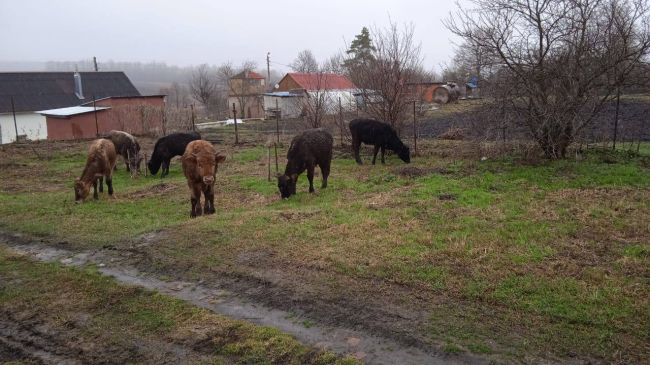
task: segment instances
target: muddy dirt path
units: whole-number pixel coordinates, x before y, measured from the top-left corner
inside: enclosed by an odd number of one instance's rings
[[[230,317],[245,320],[259,325],[270,326],[292,335],[302,342],[320,349],[325,349],[340,354],[351,354],[367,364],[432,364],[477,364],[488,363],[486,359],[468,355],[457,355],[449,356],[429,353],[419,348],[403,345],[392,339],[376,336],[353,329],[331,325],[322,325],[302,316],[284,310],[274,309],[246,299],[234,292],[218,288],[218,283],[212,283],[163,280],[155,275],[139,271],[126,260],[110,250],[73,251],[29,241],[19,236],[0,234],[0,242],[4,242],[12,250],[43,262],[59,262],[64,265],[79,266],[94,264],[102,274],[113,277],[119,282],[138,286],[163,293]],[[0,331],[0,339],[4,335]]]

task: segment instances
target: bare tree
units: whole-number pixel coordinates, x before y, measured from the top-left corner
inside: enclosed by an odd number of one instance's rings
[[[215,78],[210,71],[210,67],[206,64],[202,64],[193,71],[189,84],[192,96],[204,106],[207,110],[211,110],[213,100],[217,91],[217,86]]]
[[[324,71],[341,75],[344,74],[345,71],[343,63],[344,61],[343,55],[340,53],[336,53],[326,60],[323,64],[321,68]]]
[[[298,72],[305,73],[309,73],[316,72],[320,69],[318,63],[311,50],[306,49],[300,52],[296,58],[290,65],[293,71]]]
[[[367,113],[376,118],[390,123],[399,133],[401,129],[412,101],[412,95],[407,84],[417,81],[418,74],[421,69],[422,58],[419,44],[414,41],[414,27],[411,23],[400,26],[392,21],[386,29],[372,29],[372,55],[360,64],[351,60],[347,62],[350,78],[361,91]]]
[[[472,0],[475,9],[460,9],[457,15],[446,21],[447,28],[483,51],[501,77],[517,87],[507,87],[510,92],[501,99],[505,111],[513,114],[513,119],[524,124],[549,159],[565,158],[568,147],[582,130],[591,124],[606,102],[611,101],[620,87],[648,54],[650,47],[650,32],[648,26],[648,4],[642,0],[529,0]]]

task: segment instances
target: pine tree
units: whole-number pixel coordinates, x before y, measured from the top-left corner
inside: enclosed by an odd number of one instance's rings
[[[367,27],[363,27],[360,34],[356,35],[354,40],[351,43],[349,48],[346,52],[348,58],[344,62],[344,66],[349,69],[366,64],[373,59],[373,53],[376,49],[372,44],[369,31]]]

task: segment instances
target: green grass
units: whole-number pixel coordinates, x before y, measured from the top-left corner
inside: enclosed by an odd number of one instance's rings
[[[38,319],[40,328],[46,327],[53,333],[75,333],[74,340],[70,345],[86,351],[100,353],[104,350],[115,361],[133,362],[133,358],[121,358],[122,352],[129,352],[134,342],[140,342],[145,346],[148,341],[170,341],[178,346],[202,346],[213,363],[282,364],[355,364],[354,359],[341,359],[329,353],[316,354],[289,336],[269,327],[259,327],[240,321],[232,320],[192,306],[184,302],[153,292],[133,287],[119,285],[109,278],[99,274],[91,267],[84,269],[64,267],[57,264],[35,263],[14,255],[0,246],[0,309],[20,317],[22,312],[34,312],[30,320]],[[157,356],[167,348],[152,348],[148,356]],[[196,338],[198,332],[207,334],[207,338]],[[88,318],[81,323],[73,319],[81,317]]]
[[[148,253],[160,270],[180,270],[189,277],[200,277],[206,272],[223,270],[243,275],[276,275],[292,284],[321,289],[318,295],[345,296],[360,290],[395,299],[440,315],[431,316],[429,334],[434,340],[480,354],[492,353],[520,359],[527,355],[581,356],[608,359],[618,351],[629,363],[650,358],[642,346],[649,333],[650,294],[648,288],[650,218],[650,173],[647,155],[591,150],[580,159],[523,164],[516,155],[481,161],[440,156],[437,149],[464,149],[464,142],[422,142],[423,155],[407,166],[422,171],[416,178],[401,175],[404,166],[395,156],[388,156],[386,165],[358,165],[350,158],[335,158],[328,189],[320,189],[320,177],[315,178],[316,194],[308,194],[306,175],[299,178],[297,195],[288,200],[279,200],[275,179],[267,182],[266,146],[236,147],[217,175],[215,216],[189,219],[189,195],[178,163],[172,165],[171,177],[164,180],[167,189],[157,193],[158,178],[130,179],[122,169],[116,173],[116,198],[76,205],[72,201],[72,181],[83,166],[83,154],[64,151],[56,152],[45,175],[54,187],[46,192],[3,188],[9,179],[26,179],[27,169],[0,173],[0,227],[69,241],[74,247],[91,248],[106,244],[122,247],[137,243],[140,235],[154,231],[163,232]],[[413,296],[378,291],[376,283],[399,286]],[[28,163],[31,170],[44,163],[20,157],[10,157]],[[266,254],[250,263],[241,257]],[[164,325],[164,321],[151,320],[151,325]]]

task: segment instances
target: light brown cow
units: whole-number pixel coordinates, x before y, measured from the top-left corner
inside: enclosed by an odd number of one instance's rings
[[[200,203],[201,193],[204,195],[204,210],[205,214],[210,214],[215,213],[214,202],[214,184],[216,173],[218,169],[218,164],[225,160],[225,156],[216,152],[215,148],[210,142],[202,140],[195,140],[188,144],[182,157],[182,166],[191,194],[191,217],[201,216],[202,212]]]
[[[91,183],[94,189],[93,199],[98,199],[98,193],[97,191],[98,179],[100,184],[99,191],[103,193],[103,186],[102,179],[106,176],[106,183],[108,187],[108,192],[111,197],[113,193],[112,178],[112,173],[116,163],[116,151],[114,145],[110,140],[104,139],[99,139],[92,142],[89,149],[86,165],[82,173],[81,177],[76,179],[74,184],[75,196],[75,202],[79,203],[85,200],[89,193]]]

